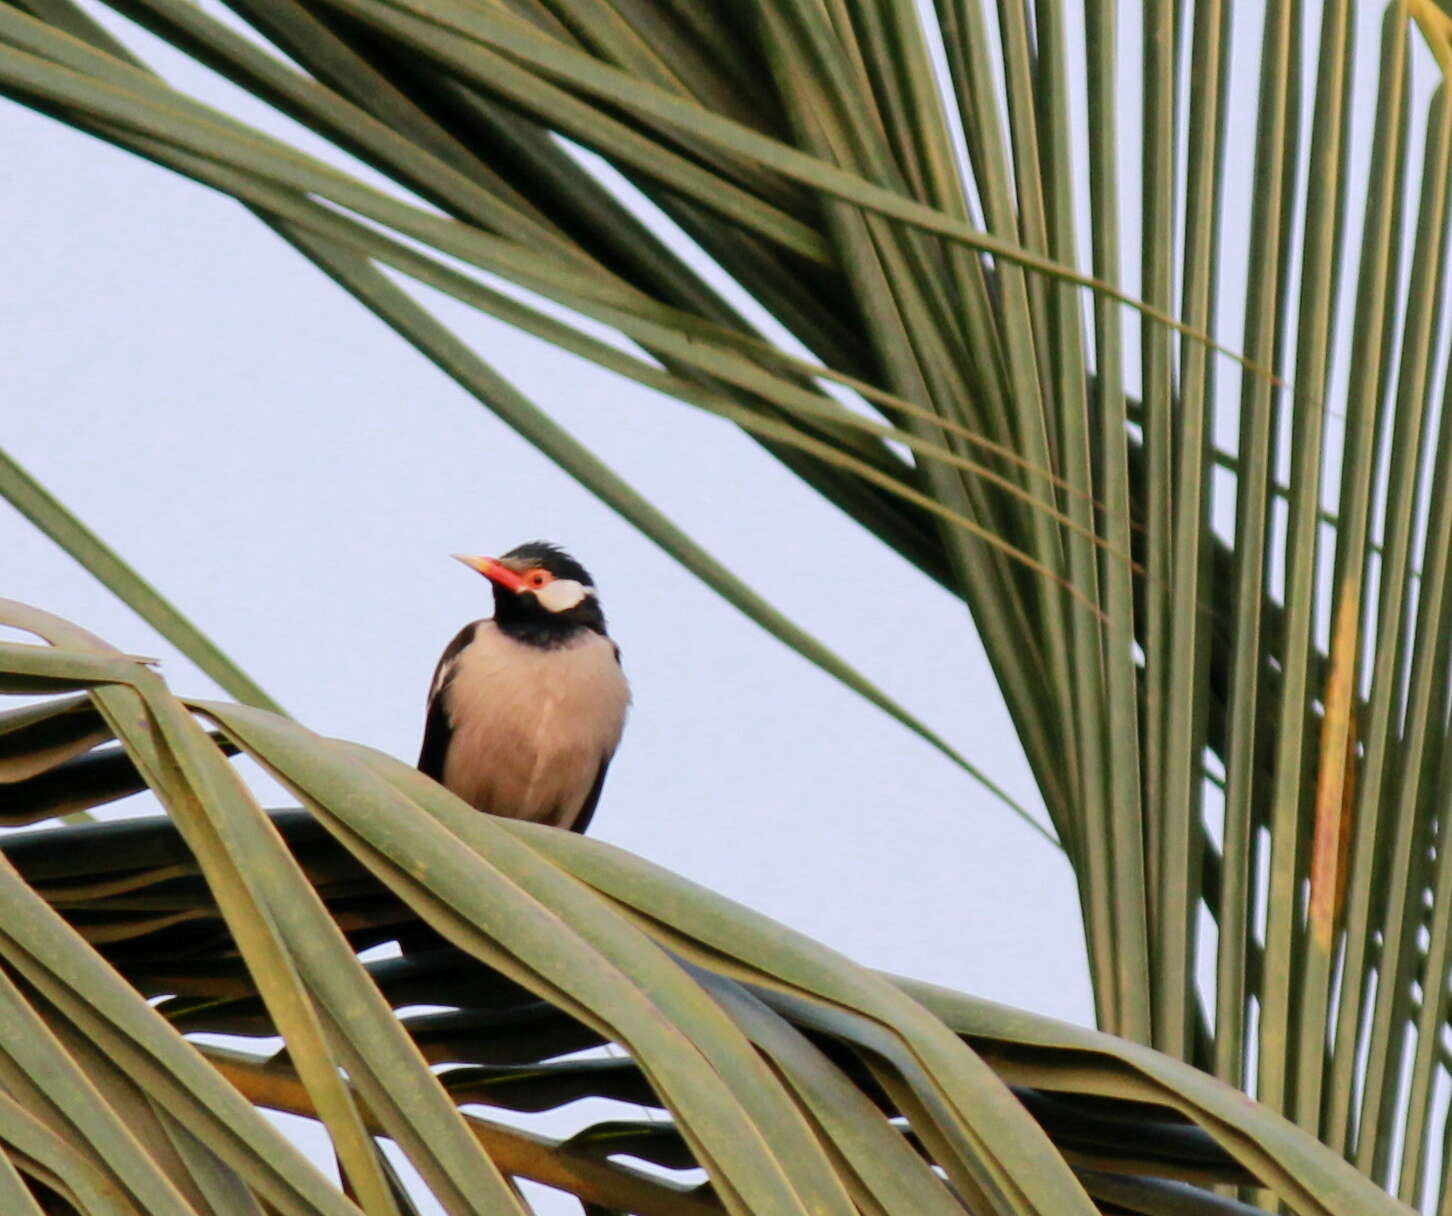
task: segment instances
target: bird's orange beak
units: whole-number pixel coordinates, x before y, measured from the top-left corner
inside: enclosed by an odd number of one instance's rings
[[[522,592],[528,588],[521,575],[495,558],[484,556],[474,556],[455,554],[456,559],[500,585],[515,593]]]

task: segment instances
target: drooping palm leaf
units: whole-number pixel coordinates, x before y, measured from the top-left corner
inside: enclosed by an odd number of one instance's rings
[[[1263,1184],[1297,1213],[1405,1211],[1308,1134],[1196,1070],[1146,1048],[863,969],[815,943],[620,850],[559,831],[484,817],[398,761],[247,706],[177,701],[153,672],[55,617],[9,604],[0,621],[48,635],[56,645],[0,644],[0,691],[54,694],[6,716],[7,776],[45,771],[63,778],[95,751],[116,751],[146,777],[167,815],[7,835],[0,850],[0,1158],[20,1212],[35,1194],[60,1211],[175,1214],[408,1212],[411,1199],[394,1189],[373,1137],[393,1140],[447,1212],[523,1210],[509,1179],[532,1178],[608,1209],[644,1213],[983,1212],[1247,1211],[1210,1190],[1215,1183]],[[521,1131],[502,1112],[555,1110],[587,1096],[660,1111],[653,1121],[604,1117],[560,1141]],[[335,1190],[257,1112],[260,1107],[323,1120],[351,1189]],[[264,765],[303,800],[303,809],[262,812],[203,723]],[[375,947],[404,935],[408,952],[380,958]],[[671,1173],[698,1166],[705,1181],[681,1183]],[[623,1055],[580,1054],[612,1042]]]

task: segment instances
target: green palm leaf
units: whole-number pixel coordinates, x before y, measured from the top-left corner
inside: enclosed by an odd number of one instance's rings
[[[390,1138],[448,1212],[517,1210],[510,1177],[543,1181],[610,1209],[648,1213],[874,1211],[1097,1212],[1096,1198],[1181,1202],[1185,1211],[1233,1210],[1206,1183],[1264,1184],[1298,1213],[1404,1210],[1311,1137],[1189,1067],[1141,1047],[863,969],[830,950],[622,851],[566,833],[482,816],[418,773],[377,752],[316,736],[285,718],[238,704],[178,702],[152,672],[53,617],[10,605],[3,622],[48,634],[56,646],[0,645],[0,690],[58,689],[9,734],[28,767],[65,772],[88,754],[32,727],[78,714],[67,688],[86,687],[108,729],[85,736],[89,748],[119,750],[146,778],[168,814],[5,837],[0,875],[0,1072],[12,1110],[0,1138],[10,1181],[84,1212],[406,1211],[411,1200],[392,1189],[374,1137]],[[643,1104],[663,1113],[650,1123],[605,1119],[554,1142],[458,1107],[541,1111],[588,1097]],[[259,1106],[322,1119],[352,1186],[335,1191],[256,1112]],[[305,809],[262,812],[198,720],[200,715],[299,794]],[[435,945],[365,962],[356,954],[427,924]],[[620,1156],[706,1173],[694,1187],[616,1160]],[[283,1052],[214,1045],[217,1033],[242,1043],[282,1035]],[[612,1042],[622,1055],[560,1056]],[[410,1012],[424,994],[446,1012]]]

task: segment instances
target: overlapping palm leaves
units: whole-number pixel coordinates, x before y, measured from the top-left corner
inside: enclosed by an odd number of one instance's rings
[[[428,314],[406,285],[420,282],[742,427],[845,511],[965,601],[986,644],[1056,832],[1078,875],[1100,1024],[1245,1086],[1411,1202],[1452,1203],[1429,1167],[1448,1128],[1444,1037],[1452,899],[1447,803],[1449,465],[1446,240],[1452,133],[1442,79],[1452,61],[1446,14],[1425,0],[1386,5],[1379,45],[1348,0],[1317,5],[1142,2],[1129,26],[1111,3],[819,0],[704,6],[681,0],[236,0],[226,18],[180,0],[108,0],[110,6],[299,120],[401,187],[384,191],[207,108],[150,74],[73,0],[22,0],[0,10],[0,86],[13,97],[236,197],[500,415],[758,620],[892,712],[907,716],[723,570]],[[764,337],[629,205],[620,180],[639,190],[768,312],[789,338]],[[0,488],[133,601],[144,592],[16,468],[0,465]],[[1229,125],[1253,77],[1258,83],[1255,136]],[[151,617],[192,654],[201,646],[150,600]],[[578,319],[611,326],[624,341],[602,343]],[[1132,131],[1142,156],[1131,164],[1120,143]]]
[[[24,1182],[84,1213],[409,1212],[411,1202],[371,1137],[390,1137],[447,1212],[525,1211],[511,1178],[542,1181],[606,1210],[647,1214],[858,1212],[1248,1212],[1212,1191],[1212,1183],[1267,1186],[1297,1213],[1404,1210],[1308,1135],[1191,1068],[1150,1050],[855,966],[836,954],[619,850],[566,833],[482,817],[400,762],[247,706],[179,702],[143,663],[48,615],[5,602],[0,623],[41,633],[55,644],[0,643],[0,691],[50,694],[0,718],[0,776],[8,782],[3,821],[12,827],[55,814],[52,790],[87,788],[93,806],[146,780],[168,815],[8,835],[0,852],[0,1179],[12,1211],[40,1211]],[[477,1109],[550,1110],[589,1096],[659,1108],[670,1120],[606,1119],[556,1143]],[[349,1192],[338,1192],[244,1100],[321,1119],[329,1130]],[[264,813],[225,757],[243,750],[299,796],[303,809]],[[355,956],[424,923],[433,945],[365,963]],[[682,1182],[619,1157],[673,1170],[704,1167],[706,1182]],[[614,1042],[626,1055],[578,1054]]]

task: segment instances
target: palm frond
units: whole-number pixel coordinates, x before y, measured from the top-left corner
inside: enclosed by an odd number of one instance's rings
[[[400,283],[421,282],[728,420],[969,607],[1078,884],[1100,1026],[1203,1066],[1288,1116],[1412,1204],[1452,1204],[1452,1170],[1432,1168],[1449,1125],[1445,813],[1448,683],[1448,165],[1452,19],[1425,0],[1385,5],[1379,44],[1360,6],[1144,1],[1131,47],[1115,4],[791,0],[705,13],[670,0],[234,0],[235,24],[178,0],[107,0],[114,8],[305,124],[392,183],[382,188],[187,97],[140,66],[72,0],[25,0],[0,10],[0,90],[243,202],[479,398],[767,628],[944,749],[947,745],[727,574],[432,318]],[[636,189],[790,335],[768,340],[624,200]],[[1255,140],[1230,127],[1255,89]]]
[[[866,969],[794,932],[621,850],[566,833],[478,814],[427,778],[376,751],[315,735],[288,719],[237,703],[181,703],[151,670],[54,617],[7,603],[0,621],[46,635],[54,645],[0,643],[0,691],[52,693],[4,718],[8,777],[47,771],[61,778],[99,751],[122,755],[155,792],[167,814],[10,834],[0,845],[0,1076],[5,1088],[0,1155],[17,1210],[184,1214],[408,1212],[378,1145],[391,1140],[446,1212],[525,1211],[512,1179],[539,1181],[607,1209],[642,1213],[977,1212],[1008,1214],[1247,1210],[1214,1194],[1216,1184],[1264,1185],[1297,1214],[1405,1211],[1308,1134],[1190,1067],[1146,1048]],[[259,1112],[298,1113],[325,1125],[349,1185],[334,1188]],[[236,749],[260,762],[302,800],[301,808],[263,812],[225,756]],[[564,1140],[525,1131],[507,1113],[551,1111],[589,1097],[612,1105]],[[647,1121],[620,1116],[625,1103],[659,1112]]]

